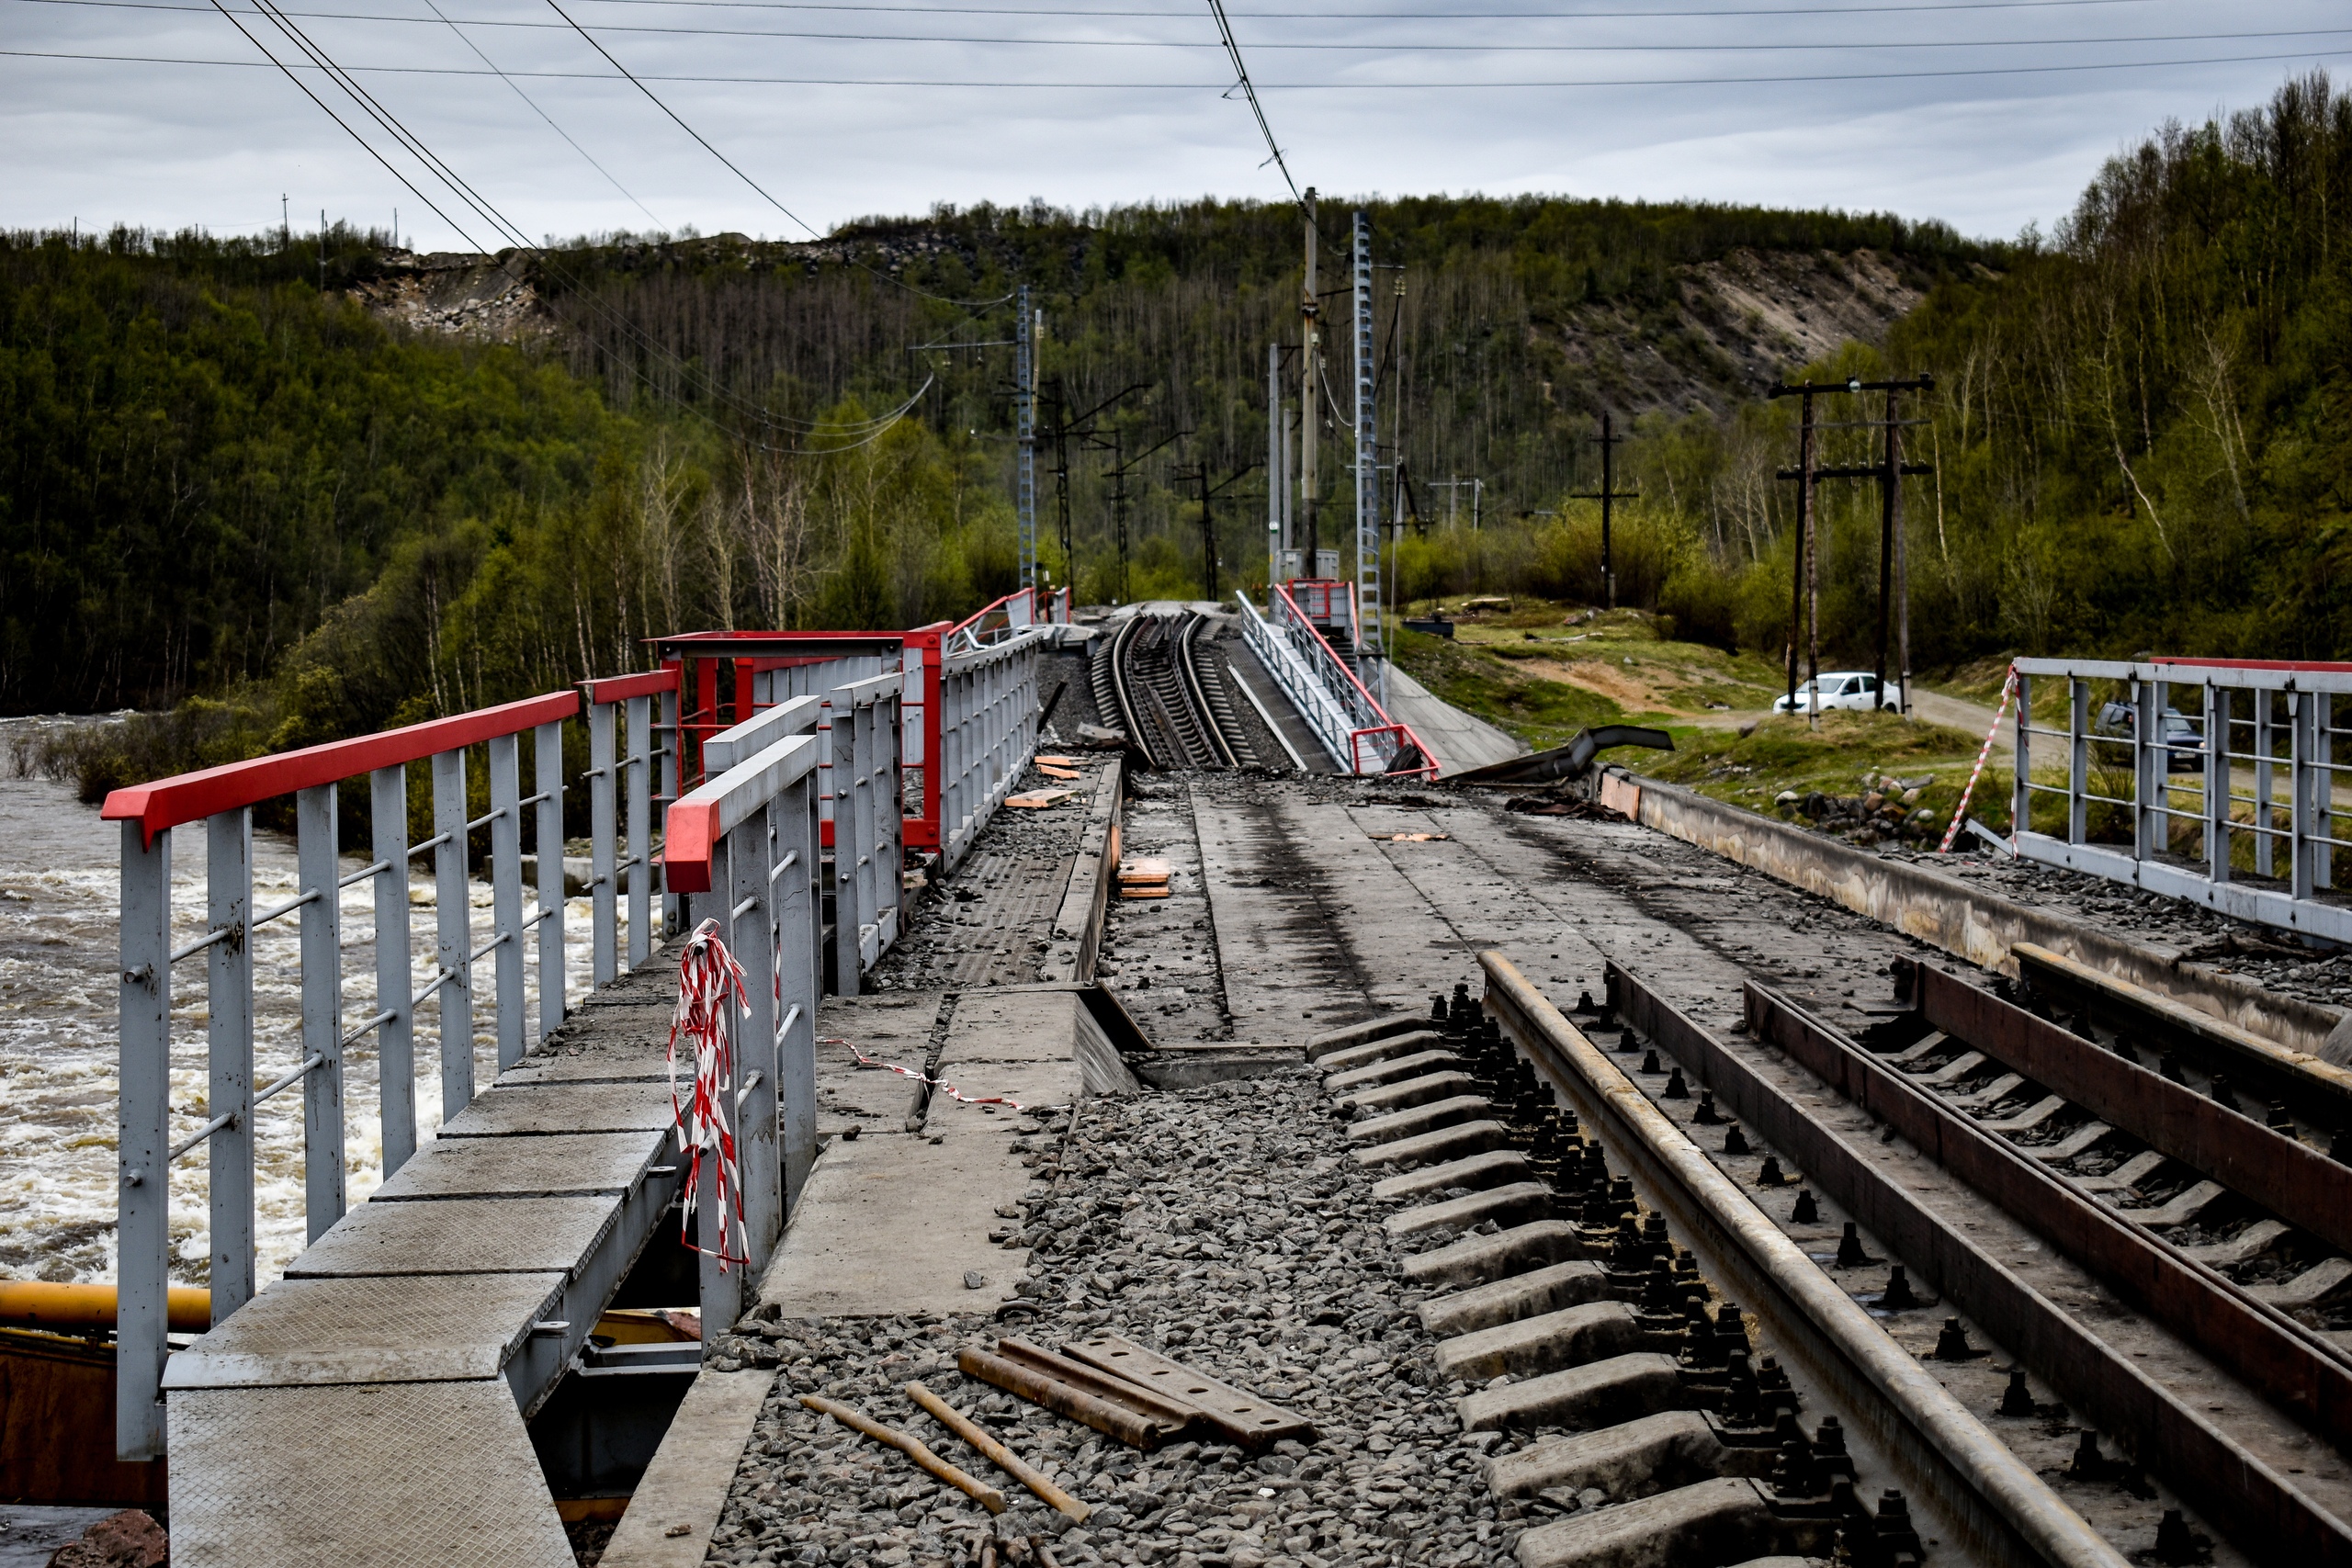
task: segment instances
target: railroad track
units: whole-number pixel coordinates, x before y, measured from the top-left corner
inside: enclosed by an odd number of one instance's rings
[[[1889,1336],[1513,966],[1490,953],[1483,999],[1460,987],[1426,1020],[1392,1017],[1320,1037],[1307,1050],[1345,1116],[1356,1161],[1397,1172],[1374,1186],[1407,1280],[1432,1292],[1419,1308],[1440,1377],[1463,1387],[1455,1407],[1465,1431],[1560,1428],[1575,1435],[1496,1457],[1485,1477],[1494,1495],[1554,1516],[1519,1538],[1521,1568],[1684,1563],[1708,1568],[1787,1554],[1890,1568],[1930,1560],[2117,1567],[2127,1560]]]
[[[1092,662],[1090,672],[1099,710],[1117,723],[1159,770],[1223,769],[1256,765],[1258,759],[1220,678],[1198,641],[1207,618],[1189,611],[1181,616],[1136,615],[1129,617]]]

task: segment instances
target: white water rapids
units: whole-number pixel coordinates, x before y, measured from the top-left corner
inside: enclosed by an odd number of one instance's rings
[[[76,800],[71,784],[42,779],[0,778],[0,1277],[110,1282],[115,1269],[119,828]],[[285,1090],[256,1113],[259,1279],[273,1280],[305,1243],[301,1091]],[[299,915],[288,915],[253,932],[256,1087],[272,1082],[300,1062]],[[182,1139],[207,1122],[205,960],[198,955],[174,968],[171,1135]],[[349,1201],[361,1201],[382,1179],[377,1058],[372,1034],[345,1052],[345,1144]],[[207,1151],[199,1145],[172,1168],[173,1278],[204,1284],[209,1258]],[[341,893],[345,1029],[376,1014],[374,892],[365,880]],[[180,946],[205,931],[205,828],[201,821],[173,830],[173,945]],[[296,895],[296,855],[291,837],[254,831],[254,908],[267,909]],[[414,1051],[420,1141],[430,1139],[440,1122],[438,1012],[429,1001],[418,1016]],[[412,876],[413,993],[432,978],[435,916],[428,860]],[[491,958],[475,964],[476,1087],[496,1075]],[[590,899],[568,899],[565,919],[567,985],[574,1000],[588,987]],[[492,932],[489,886],[469,884],[475,948]],[[526,1018],[537,1019],[537,942],[528,946]],[[346,854],[345,875],[367,863]]]

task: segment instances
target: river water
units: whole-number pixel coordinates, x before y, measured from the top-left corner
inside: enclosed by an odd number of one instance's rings
[[[44,779],[0,778],[0,1277],[111,1282],[115,1267],[119,828],[76,800],[71,784]],[[257,1111],[257,1237],[261,1282],[276,1279],[305,1242],[301,1093],[297,1087]],[[255,1084],[272,1082],[300,1062],[299,914],[254,931]],[[177,1142],[207,1122],[205,961],[192,956],[174,970],[171,1135]],[[361,1201],[382,1179],[378,1064],[371,1035],[345,1052],[345,1144],[350,1201]],[[205,1284],[209,1256],[207,1158],[200,1146],[173,1168],[171,1224],[175,1280]],[[366,881],[342,890],[345,1028],[375,1015],[374,893]],[[205,829],[201,821],[173,830],[173,942],[176,948],[205,931]],[[254,907],[267,909],[298,891],[291,836],[254,832]],[[416,1027],[416,1098],[421,1143],[440,1124],[438,1019],[428,1002]],[[429,877],[412,877],[413,992],[431,979],[435,911]],[[566,902],[567,988],[575,998],[588,987],[590,899]],[[489,958],[476,964],[476,1085],[486,1085],[496,1072]],[[488,885],[469,885],[474,948],[492,931]],[[537,1019],[536,944],[526,972],[526,1017]],[[345,875],[367,863],[345,856]]]

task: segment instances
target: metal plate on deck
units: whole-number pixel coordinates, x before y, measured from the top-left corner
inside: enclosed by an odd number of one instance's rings
[[[497,1379],[537,1323],[551,1316],[565,1280],[563,1273],[526,1273],[280,1280],[165,1364],[165,1390],[361,1382]]]
[[[673,1163],[673,1148],[669,1138],[639,1131],[627,1133],[573,1134],[511,1139],[452,1138],[429,1144],[372,1194],[371,1204],[481,1196],[559,1196],[624,1192],[632,1189],[652,1165]]]
[[[471,1104],[440,1129],[440,1139],[516,1136],[583,1132],[664,1131],[673,1123],[673,1110],[666,1083],[582,1084],[495,1087],[478,1096]]]
[[[209,1389],[173,1393],[168,1403],[171,1479],[171,1554],[176,1568],[572,1568],[575,1561],[520,1414],[504,1382],[492,1381],[306,1388]]]
[[[566,1197],[459,1198],[435,1203],[362,1203],[288,1266],[286,1278],[535,1272],[572,1273],[616,1224],[623,1201],[618,1194]]]

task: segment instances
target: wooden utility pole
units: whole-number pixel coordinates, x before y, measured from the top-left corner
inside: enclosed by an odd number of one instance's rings
[[[1616,607],[1612,541],[1612,504],[1614,499],[1635,499],[1638,491],[1617,492],[1613,481],[1613,446],[1630,438],[1614,435],[1611,413],[1604,409],[1601,417],[1601,434],[1596,439],[1601,452],[1602,474],[1601,488],[1598,492],[1573,492],[1569,499],[1598,499],[1601,503],[1601,569],[1603,606],[1609,609]]]
[[[1900,709],[1909,713],[1910,680],[1906,562],[1901,527],[1900,482],[1903,477],[1932,473],[1931,466],[1902,463],[1899,431],[1905,423],[1897,418],[1899,392],[1933,389],[1933,377],[1926,375],[1907,379],[1867,383],[1855,377],[1844,384],[1772,385],[1767,397],[1798,396],[1802,400],[1799,468],[1779,471],[1777,478],[1800,480],[1799,543],[1792,608],[1788,685],[1792,707],[1796,696],[1797,639],[1801,612],[1810,637],[1810,680],[1818,681],[1818,550],[1814,487],[1824,479],[1871,479],[1882,484],[1882,552],[1876,675],[1879,705],[1883,705],[1890,615],[1899,621]],[[1880,463],[1819,468],[1814,459],[1814,436],[1816,429],[1883,428],[1886,446]],[[1812,413],[1815,396],[1872,390],[1887,392],[1884,419],[1816,425]],[[1808,723],[1817,723],[1818,698],[1808,705]]]

